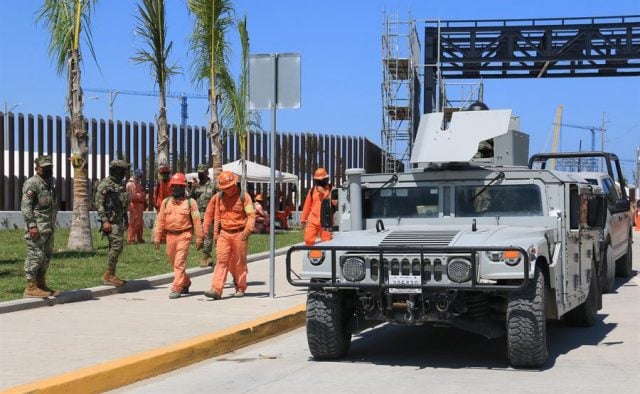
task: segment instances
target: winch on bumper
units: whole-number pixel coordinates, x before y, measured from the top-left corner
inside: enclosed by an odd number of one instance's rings
[[[529,255],[523,248],[511,246],[454,247],[386,246],[369,247],[353,246],[315,246],[294,246],[286,253],[287,279],[292,286],[307,287],[313,290],[340,291],[346,296],[358,298],[356,314],[368,320],[396,322],[406,324],[433,323],[442,322],[459,326],[469,319],[476,321],[488,319],[489,306],[492,294],[504,294],[514,291],[521,291],[527,287],[532,272]],[[292,254],[305,253],[302,277],[292,278]],[[500,266],[497,274],[495,266]],[[485,332],[486,336],[493,336]]]

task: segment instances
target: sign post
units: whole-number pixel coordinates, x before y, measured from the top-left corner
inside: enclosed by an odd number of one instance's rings
[[[274,53],[270,54],[263,54],[249,55],[249,97],[250,109],[271,109],[271,117],[270,150],[269,156],[270,160],[270,236],[269,240],[270,250],[269,281],[270,296],[275,298],[275,196],[275,140],[277,127],[276,118],[278,108],[300,108],[300,55],[293,53]]]

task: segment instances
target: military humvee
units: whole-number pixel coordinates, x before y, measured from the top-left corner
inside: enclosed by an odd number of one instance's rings
[[[348,180],[337,192],[337,210],[333,226],[333,240],[311,246],[294,246],[287,252],[287,279],[292,285],[308,287],[307,308],[307,337],[311,354],[317,359],[341,358],[349,352],[352,333],[382,323],[447,325],[493,338],[507,335],[507,357],[514,367],[539,367],[547,360],[546,319],[562,319],[571,325],[588,326],[593,324],[602,299],[598,283],[599,258],[598,236],[606,217],[606,202],[599,187],[588,183],[575,174],[527,168],[528,136],[518,131],[519,121],[507,110],[456,112],[446,126],[442,113],[423,114],[412,152],[411,162],[415,167],[410,172],[393,174],[367,174],[361,169],[348,169]]]

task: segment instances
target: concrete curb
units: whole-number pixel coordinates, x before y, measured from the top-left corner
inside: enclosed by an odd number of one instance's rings
[[[239,324],[223,330],[200,336],[171,345],[140,353],[124,358],[103,363],[8,389],[5,393],[59,393],[80,392],[85,393],[102,392],[120,387],[193,364],[209,358],[224,354],[300,327],[305,324],[305,304],[248,322]]]
[[[41,299],[37,299],[29,298],[0,302],[0,314],[32,309],[42,307],[81,301],[85,301],[109,295],[124,293],[135,292],[152,288],[156,286],[165,284],[172,283],[174,277],[173,273],[168,273],[150,277],[128,281],[122,288],[117,288],[110,286],[100,286],[84,289],[65,291],[58,296]],[[187,272],[190,277],[196,277],[208,274],[212,272],[212,267],[201,268],[198,267],[187,269]],[[269,252],[262,252],[255,254],[249,255],[247,259],[249,263],[264,259],[269,257]],[[289,246],[275,250],[275,256],[280,256],[285,254],[290,247]]]

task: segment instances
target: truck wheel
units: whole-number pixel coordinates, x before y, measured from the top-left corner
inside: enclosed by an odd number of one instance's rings
[[[602,258],[603,266],[601,272],[601,281],[600,285],[603,293],[609,293],[613,290],[614,286],[616,270],[616,264],[614,256],[613,249],[611,246],[610,241],[606,241],[604,250],[602,254]]]
[[[628,242],[627,253],[619,259],[616,263],[616,275],[622,277],[630,277],[632,274],[632,234],[629,234]]]
[[[565,314],[565,324],[572,326],[586,327],[591,326],[595,323],[598,307],[598,295],[599,289],[595,274],[596,270],[595,262],[592,262],[591,267],[591,272],[589,280],[589,292],[586,300],[577,307]]]
[[[348,323],[342,305],[342,297],[340,293],[331,293],[320,291],[309,291],[307,298],[307,340],[310,351],[314,358],[319,359],[334,359],[344,357],[347,353],[349,349],[351,340],[351,333],[348,329]]]
[[[545,310],[545,281],[544,276],[536,266],[534,277],[530,279],[528,286],[523,291],[510,293],[507,311],[507,339],[508,357],[511,364],[516,368],[541,367],[547,359],[546,321]]]

